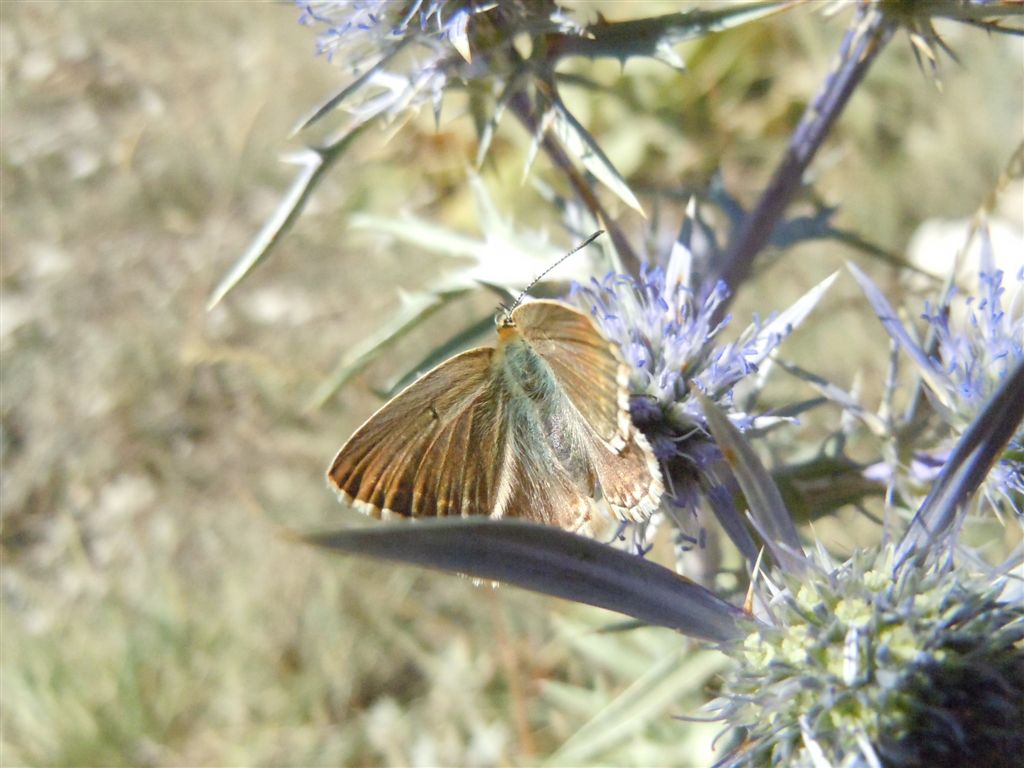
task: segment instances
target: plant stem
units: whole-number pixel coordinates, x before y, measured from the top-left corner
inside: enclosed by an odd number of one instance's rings
[[[716,276],[729,286],[729,297],[717,308],[716,317],[722,319],[738,288],[749,275],[754,259],[768,241],[778,221],[801,186],[805,171],[858,84],[862,81],[869,67],[891,37],[893,26],[882,13],[872,7],[859,5],[856,16],[841,45],[837,63],[818,95],[807,107],[772,178],[755,208],[745,219],[736,237],[724,255]]]
[[[601,203],[583,176],[574,165],[558,141],[551,133],[547,131],[542,140],[541,145],[545,153],[554,164],[566,177],[579,198],[595,218],[601,227],[608,232],[625,270],[634,275],[639,274],[640,260],[630,244],[628,239]],[[530,134],[534,136],[539,129],[538,120],[530,104],[529,99],[523,91],[519,91],[509,101],[509,108]]]

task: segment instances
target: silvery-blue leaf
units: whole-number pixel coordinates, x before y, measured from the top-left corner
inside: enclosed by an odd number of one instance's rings
[[[482,166],[509,101],[513,95],[522,85],[518,77],[512,76],[505,84],[493,107],[489,118],[484,123],[479,135],[477,152],[475,162],[477,169]]]
[[[803,573],[810,565],[804,554],[793,521],[773,480],[739,430],[733,426],[723,411],[709,398],[695,388],[693,392],[701,405],[710,431],[737,480],[747,500],[755,525],[765,538],[765,543],[781,567],[790,572]]]
[[[538,154],[541,145],[547,132],[555,118],[555,113],[553,109],[548,109],[541,115],[531,136],[531,140],[525,156],[521,178],[521,183],[529,178],[530,172]]]
[[[407,563],[502,582],[546,594],[619,612],[650,624],[672,628],[690,636],[716,642],[732,641],[745,633],[750,616],[703,587],[651,561],[561,529],[514,520],[440,518],[419,520],[412,524],[378,525],[320,533],[304,537],[305,541],[325,549]]]
[[[623,61],[631,57],[649,56],[678,68],[682,66],[682,60],[674,54],[671,47],[681,42],[733,28],[787,9],[792,4],[787,0],[773,0],[769,2],[734,4],[720,4],[712,9],[700,9],[617,22],[600,21],[585,28],[583,35],[569,36],[559,42],[558,56],[614,57]]]
[[[837,271],[812,288],[790,306],[765,325],[748,344],[748,348],[756,351],[756,355],[748,358],[751,363],[756,365],[766,358],[777,345],[779,340],[787,336],[804,321],[839,275]]]
[[[477,225],[480,230],[492,238],[507,236],[513,239],[515,230],[514,224],[507,216],[503,216],[479,174],[470,172],[468,179],[473,196]]]
[[[480,285],[501,287],[505,290],[524,287],[566,253],[567,247],[553,245],[544,232],[528,233],[500,214],[480,177],[474,174],[470,178],[477,217],[483,237],[470,237],[411,215],[389,216],[354,215],[349,222],[352,228],[390,234],[404,242],[441,255],[471,258],[474,262],[447,269],[433,281],[433,290],[446,290]],[[587,279],[593,272],[607,269],[607,263],[602,261],[604,250],[592,248],[569,259],[550,275],[551,279]]]
[[[829,222],[837,208],[820,205],[813,215],[805,216],[798,216],[780,221],[773,231],[769,241],[772,246],[782,249],[813,240],[831,240],[851,247],[863,253],[868,257],[890,266],[911,271],[928,278],[935,279],[932,274],[918,267],[900,255],[889,251],[867,240],[857,233],[835,227]]]
[[[293,136],[312,125],[336,109],[350,96],[356,93],[365,85],[406,46],[411,39],[407,38],[400,41],[388,51],[361,75],[315,109],[312,113],[297,124],[292,132]]]
[[[426,251],[452,257],[476,257],[483,244],[480,238],[471,237],[452,231],[451,229],[411,215],[388,216],[369,214],[354,214],[349,221],[349,227],[353,230],[389,234],[404,242],[411,243]]]
[[[639,202],[625,180],[607,157],[590,134],[557,99],[553,104],[555,118],[552,124],[552,129],[568,154],[578,159],[585,168],[624,202],[639,213],[645,215]]]
[[[776,361],[784,370],[808,384],[821,393],[824,397],[842,407],[845,412],[855,415],[873,434],[879,437],[886,437],[889,432],[889,426],[875,413],[864,408],[856,398],[845,390],[820,376],[778,358]]]
[[[945,378],[937,373],[932,362],[903,326],[895,311],[881,292],[874,284],[871,279],[852,263],[846,265],[860,285],[879,318],[892,338],[897,341],[913,360],[922,379],[928,384],[929,390],[936,398],[942,406],[947,408],[952,404]]]
[[[799,416],[829,402],[824,396],[796,402],[751,416],[748,426],[744,430],[744,434],[749,438],[761,437],[782,426],[799,424]]]
[[[752,564],[757,560],[758,548],[746,524],[744,519],[736,508],[731,495],[727,489],[721,486],[716,486],[709,489],[707,499],[713,513],[721,526],[743,556]]]

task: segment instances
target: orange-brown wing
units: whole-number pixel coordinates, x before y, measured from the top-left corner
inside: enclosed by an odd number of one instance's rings
[[[631,427],[628,408],[628,368],[622,360],[617,347],[602,336],[589,316],[563,303],[545,300],[539,300],[522,305],[515,310],[513,318],[524,337],[549,366],[566,395],[595,434],[617,451],[624,446]]]
[[[419,379],[370,418],[341,449],[327,476],[344,501],[373,516],[461,516],[483,514],[521,518],[574,530],[586,529],[590,520],[596,481],[589,469],[570,466],[559,447],[570,438],[558,424],[549,429],[541,409],[491,367],[494,349],[478,349],[453,358]]]
[[[495,507],[500,479],[499,472],[506,439],[502,424],[504,407],[493,377],[489,377],[474,397],[447,420],[428,443],[412,480],[413,498],[412,515],[417,516],[461,516],[491,514]]]
[[[560,427],[545,429],[548,402],[541,407],[510,382],[504,371],[492,369],[486,382],[465,406],[455,411],[429,441],[422,453],[412,486],[412,512],[413,516],[489,514],[494,517],[515,517],[574,530],[585,528],[590,519],[595,482],[587,479],[561,458],[558,446],[569,438]]]
[[[581,435],[574,443],[574,452],[585,455],[576,457],[574,463],[584,462],[586,473],[595,475],[601,494],[618,518],[645,519],[657,509],[663,492],[660,468],[645,438],[631,422],[628,397],[628,370],[617,347],[602,336],[589,316],[562,303],[550,301],[536,301],[520,306],[512,316],[527,342],[547,363],[580,422],[576,432]]]
[[[633,426],[624,448],[618,453],[611,452],[603,441],[594,440],[589,455],[593,470],[597,477],[602,496],[616,516],[621,519],[645,520],[658,509],[664,489],[659,464],[643,434]]]
[[[494,473],[465,478],[472,487],[463,484],[467,456],[472,452],[488,450],[486,443],[496,438],[495,430],[486,431],[483,416],[475,417],[488,396],[493,349],[479,348],[460,354],[430,371],[386,404],[364,423],[340,450],[328,472],[328,480],[344,501],[378,518],[391,513],[406,516],[489,513],[496,487]]]

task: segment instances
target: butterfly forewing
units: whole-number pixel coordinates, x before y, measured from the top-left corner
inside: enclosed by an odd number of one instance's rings
[[[327,476],[336,490],[355,505],[379,517],[384,510],[407,516],[414,514],[414,489],[419,471],[432,472],[423,462],[425,455],[436,440],[487,387],[493,349],[480,348],[455,356],[422,377],[384,406],[365,423],[340,450]],[[418,514],[437,514],[433,509]]]
[[[416,472],[413,493],[412,515],[417,516],[457,516],[490,514],[493,508],[500,459],[504,451],[502,431],[497,428],[497,411],[501,399],[494,394],[494,381],[488,381],[472,399],[451,416],[429,445]]]

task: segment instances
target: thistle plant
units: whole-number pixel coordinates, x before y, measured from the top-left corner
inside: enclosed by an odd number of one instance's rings
[[[701,529],[677,511],[686,511],[694,519],[704,501],[752,563],[757,551],[733,503],[734,482],[706,428],[701,407],[692,393],[693,387],[728,410],[732,421],[742,430],[763,428],[777,421],[777,416],[745,412],[734,399],[734,389],[755,373],[784,339],[806,318],[834,280],[832,275],[783,312],[771,315],[765,323],[756,319],[731,343],[718,341],[731,318],[715,319],[717,309],[728,296],[728,289],[721,280],[707,290],[696,283],[693,253],[685,243],[675,242],[664,264],[641,268],[639,277],[616,273],[573,286],[572,297],[593,314],[605,336],[618,344],[630,369],[630,408],[633,421],[644,433],[660,464],[668,488],[666,514],[691,542],[698,542]],[[635,527],[634,544],[639,551],[646,551],[647,522]]]
[[[708,397],[698,395],[709,430],[750,500],[750,514],[774,565],[755,573],[747,608],[736,607],[710,591],[651,562],[575,535],[514,521],[442,521],[424,528],[352,529],[309,536],[308,542],[337,551],[421,564],[507,582],[615,610],[714,643],[734,664],[724,675],[720,697],[710,705],[734,737],[720,766],[795,765],[799,766],[963,764],[1012,765],[1024,740],[1024,613],[1009,576],[1022,563],[1020,554],[996,569],[973,573],[952,565],[967,500],[976,492],[980,475],[969,471],[975,456],[990,466],[1024,416],[1024,365],[1019,363],[981,413],[936,481],[931,494],[898,541],[859,551],[838,566],[820,547],[814,556],[805,554],[776,487],[744,437]]]
[[[908,354],[920,378],[925,396],[924,402],[913,401],[899,430],[893,431],[898,443],[900,431],[926,432],[922,423],[930,418],[939,423],[930,430],[939,439],[930,447],[921,436],[906,450],[895,450],[896,456],[910,454],[909,471],[902,474],[904,492],[911,493],[913,485],[930,480],[950,452],[949,442],[961,435],[1001,383],[1024,358],[1024,296],[1019,287],[1024,284],[1024,266],[1011,281],[1017,284],[1010,301],[1005,301],[1004,273],[993,267],[990,249],[982,248],[977,290],[972,295],[960,295],[951,287],[939,302],[926,303],[921,316],[927,330],[927,348],[914,341],[916,334],[904,326],[876,286],[862,272],[854,271],[872,304],[893,339]],[[1018,429],[984,483],[980,500],[996,512],[1011,510],[1019,516],[1024,512],[1024,431]],[[894,472],[886,473],[889,478],[900,471],[899,461]]]
[[[965,765],[973,762],[994,766],[1014,765],[1024,744],[1024,650],[1024,605],[1003,595],[1008,582],[959,572],[930,557],[911,567],[894,569],[892,547],[859,551],[839,567],[830,562],[818,563],[817,578],[802,580],[786,578],[772,587],[771,625],[752,631],[732,653],[738,663],[724,679],[723,695],[710,707],[737,730],[735,755],[722,762],[733,766],[788,765]]]
[[[318,28],[318,50],[348,71],[345,85],[300,127],[343,117],[337,133],[303,157],[304,170],[272,219],[214,292],[211,304],[221,300],[279,243],[331,166],[375,124],[396,132],[424,105],[439,119],[458,94],[478,136],[477,165],[482,168],[506,114],[529,132],[525,176],[543,152],[557,177],[536,182],[572,240],[600,227],[608,230],[602,265],[576,281],[567,298],[589,312],[629,366],[630,417],[656,455],[667,492],[658,514],[636,525],[629,551],[565,531],[502,519],[447,519],[329,531],[303,540],[333,551],[415,564],[518,586],[619,612],[643,623],[667,627],[721,650],[731,662],[711,709],[732,736],[721,765],[893,766],[939,764],[1008,765],[1024,745],[1024,615],[1012,581],[1022,553],[992,564],[960,535],[978,501],[1020,513],[1024,489],[1021,420],[1024,415],[1024,317],[1019,304],[1003,305],[1006,275],[987,269],[960,325],[947,296],[924,310],[927,340],[919,343],[876,286],[855,265],[850,268],[895,342],[914,362],[917,379],[905,420],[878,416],[822,377],[781,359],[780,344],[806,319],[836,278],[831,276],[788,307],[770,307],[730,341],[730,307],[764,250],[829,238],[860,246],[861,257],[885,255],[897,267],[907,265],[861,238],[839,237],[823,215],[814,227],[792,227],[783,217],[791,200],[808,189],[806,171],[869,69],[897,32],[905,33],[926,73],[937,78],[941,59],[953,55],[932,24],[939,17],[1000,33],[1020,34],[1021,3],[984,0],[827,3],[828,10],[853,9],[831,73],[810,102],[757,205],[745,212],[726,191],[704,189],[671,238],[638,224],[656,245],[649,249],[623,222],[648,205],[560,96],[569,77],[557,68],[569,55],[591,60],[647,57],[682,66],[675,43],[743,25],[802,3],[721,4],[688,12],[616,21],[588,20],[555,2],[299,2],[303,22]],[[536,238],[510,226],[495,238],[500,218],[476,189],[484,236],[479,243],[440,237],[443,226],[377,221],[381,229],[476,259],[406,302],[394,322],[345,359],[315,399],[324,403],[374,356],[442,305],[479,287],[510,296],[540,271],[524,254],[537,251]],[[811,498],[814,516],[859,509],[884,522],[880,542],[842,557],[802,529],[781,488],[793,468],[777,455],[765,466],[768,430],[799,428],[797,416],[830,401],[844,410],[827,442],[840,448],[825,462],[827,483],[856,489],[839,501]],[[706,509],[737,550],[741,582],[726,589],[707,588],[646,557],[661,516],[690,534],[713,526],[693,520]],[[764,408],[757,395],[777,361],[826,395]],[[876,457],[856,463],[841,452],[858,419],[878,439]],[[703,209],[716,204],[724,215],[712,235],[697,239]],[[476,324],[437,346],[441,358],[482,329]],[[533,288],[544,295],[564,295],[565,285],[549,278]],[[906,467],[930,463],[937,471],[913,478]]]
[[[530,35],[576,35],[581,30],[552,2],[524,2],[520,0],[499,4],[434,0],[404,3],[385,0],[358,0],[351,2],[300,0],[300,22],[317,29],[317,52],[348,70],[354,82],[318,110],[303,124],[308,126],[341,103],[357,122],[367,122],[378,117],[393,121],[427,103],[439,120],[446,88],[476,84],[501,86],[519,74],[518,57],[510,36],[501,30],[529,31]]]

